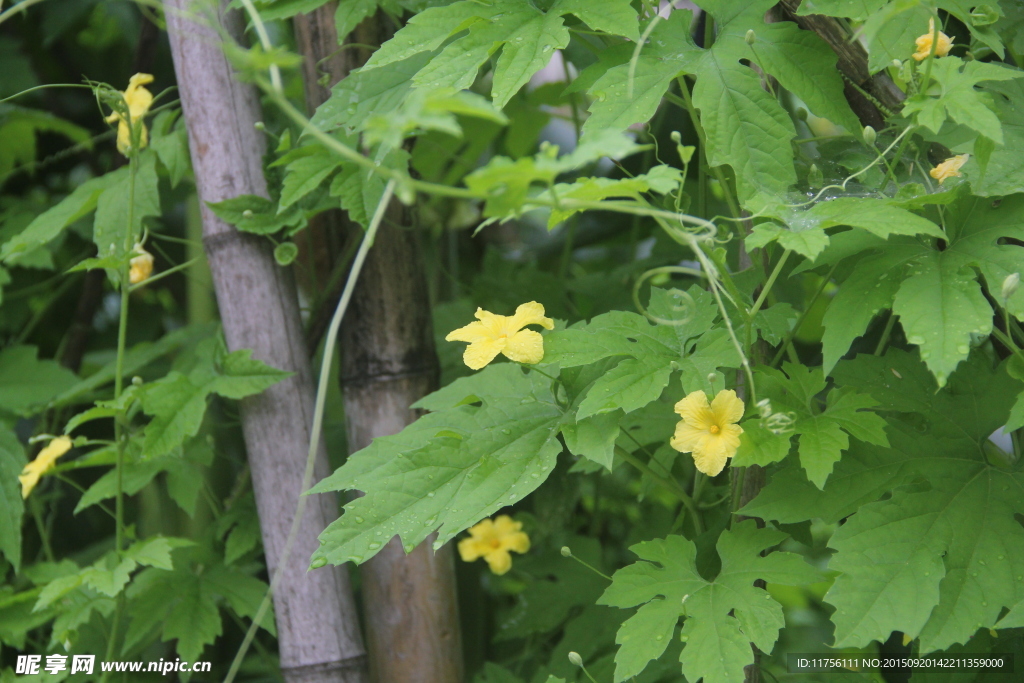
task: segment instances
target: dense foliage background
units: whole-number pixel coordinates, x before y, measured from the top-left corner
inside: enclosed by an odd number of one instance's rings
[[[650,2],[643,0],[256,0],[232,3],[248,22],[242,41],[220,34],[239,79],[260,92],[268,196],[245,194],[209,205],[214,215],[271,248],[279,268],[293,271],[313,365],[326,361],[323,433],[333,473],[313,490],[341,492],[344,510],[312,556],[290,559],[319,573],[343,563],[360,595],[373,556],[397,533],[407,552],[422,542],[456,544],[483,519],[509,514],[529,537],[507,572],[455,559],[465,679],[481,683],[826,681],[838,674],[787,672],[789,652],[1024,653],[1024,481],[1019,430],[1024,426],[1024,292],[1019,286],[1024,240],[1024,10],[1016,0],[855,0]],[[190,680],[283,680],[273,613],[243,647],[270,583],[238,404],[291,376],[226,343],[219,322],[189,147],[189,102],[183,116],[161,3],[102,0],[22,0],[0,10],[0,680],[99,680],[103,673],[15,675],[18,654],[96,654],[99,660],[211,660],[213,669]],[[424,310],[400,317],[427,330],[436,391],[415,404],[419,420],[363,449],[349,448],[354,418],[344,387],[357,342],[343,333],[337,363],[327,328],[364,234],[400,230],[418,261],[386,266],[384,281],[423,283]],[[478,308],[507,317],[528,301],[544,305],[543,359],[520,364],[502,357],[475,371],[446,335],[471,323]],[[688,417],[673,406],[696,391],[710,399],[730,389],[743,399],[742,436],[723,472],[702,473],[672,435]],[[844,681],[1010,681],[993,673],[858,670]],[[118,121],[135,120],[125,88],[135,73],[152,73],[155,100],[118,146]],[[336,52],[314,58],[295,27],[328,16]],[[74,444],[25,492],[18,475],[63,434]],[[142,249],[155,259],[152,274],[132,275]],[[220,20],[204,5],[194,18],[209,27]],[[341,54],[348,75],[328,68]]]

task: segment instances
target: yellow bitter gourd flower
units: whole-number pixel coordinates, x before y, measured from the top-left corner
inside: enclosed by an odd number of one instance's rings
[[[145,148],[148,143],[148,132],[142,120],[149,110],[154,98],[152,94],[143,86],[152,82],[155,78],[151,74],[138,73],[131,77],[128,87],[122,94],[128,107],[132,126],[141,126],[141,132],[139,138],[139,149]],[[131,149],[131,130],[127,121],[123,119],[120,113],[114,111],[105,119],[109,123],[118,122],[117,147],[118,151],[125,156],[129,156]]]
[[[43,474],[54,468],[56,460],[65,454],[73,446],[70,437],[62,436],[54,439],[42,450],[32,462],[26,464],[18,478],[21,484],[23,500],[27,497],[38,483]]]
[[[501,353],[515,362],[530,364],[540,363],[544,356],[542,335],[536,331],[522,329],[528,325],[536,324],[550,330],[555,326],[553,320],[546,317],[543,305],[536,302],[529,302],[518,307],[514,315],[510,316],[495,315],[478,307],[475,316],[478,320],[453,331],[446,336],[446,341],[460,341],[471,342],[464,354],[464,363],[473,370],[480,370]]]
[[[154,258],[140,243],[136,243],[133,249],[133,253],[136,254],[130,261],[129,282],[134,285],[144,281],[149,278],[153,270]]]
[[[510,570],[512,563],[510,552],[525,553],[530,549],[529,535],[521,531],[522,523],[514,521],[507,515],[500,515],[493,520],[488,518],[483,520],[469,529],[470,537],[461,540],[458,545],[458,550],[463,561],[472,562],[482,557],[488,564],[492,572],[501,576]]]
[[[961,154],[947,159],[929,171],[929,175],[941,184],[948,178],[961,176],[960,169],[967,161],[970,155],[966,154]]]
[[[715,476],[723,470],[728,459],[734,456],[739,446],[743,429],[737,424],[744,412],[744,403],[733,390],[721,390],[710,404],[704,391],[694,391],[678,402],[674,409],[682,417],[669,444],[682,453],[691,453],[697,470],[709,476]]]
[[[915,41],[917,51],[911,56],[918,61],[922,61],[932,54],[933,40],[936,38],[935,23],[934,17],[929,20],[929,27],[928,32],[918,37]],[[944,57],[948,54],[952,46],[952,40],[944,32],[938,31],[934,46],[934,57]]]

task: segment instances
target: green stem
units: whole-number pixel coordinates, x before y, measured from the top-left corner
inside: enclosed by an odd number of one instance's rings
[[[171,275],[186,269],[201,261],[204,257],[198,257],[168,269],[156,275],[129,287],[129,293],[133,292],[147,285],[151,284]]]
[[[1022,360],[1024,360],[1024,352],[1005,334],[997,328],[993,328],[992,335],[1001,341],[1013,354],[1018,356]]]
[[[838,265],[837,264],[832,267],[828,273],[823,279],[817,291],[801,313],[794,325],[787,333],[779,349],[769,365],[774,368],[779,362],[788,347],[789,349],[795,335],[830,281]]]
[[[114,426],[115,432],[116,454],[115,470],[116,474],[115,513],[115,550],[120,556],[124,546],[124,468],[126,423],[123,415],[115,418]],[[120,270],[119,286],[121,296],[114,383],[114,400],[120,399],[124,386],[124,363],[129,306],[130,282],[130,263],[126,258]],[[127,219],[123,244],[124,254],[129,254],[134,246],[134,220],[138,146],[138,131],[131,129],[132,146],[129,156],[129,189]],[[123,592],[118,595],[111,627],[106,656],[107,662],[112,659],[124,606],[124,596]],[[108,670],[103,675],[101,681],[105,683],[110,675]]]
[[[906,146],[912,137],[908,134],[903,138],[898,147],[891,165],[887,164],[888,170],[886,175],[881,185],[878,189],[882,191],[887,187],[890,181],[896,182],[895,170],[898,166],[905,151]],[[911,130],[914,128],[912,125]]]
[[[873,353],[874,356],[881,356],[888,342],[892,330],[896,321],[897,317],[894,313],[890,313],[890,316],[883,330],[882,335]]]
[[[783,253],[764,286],[758,298],[754,303],[748,314],[751,321],[759,310],[769,293],[791,253],[791,249],[785,249]]]
[[[7,10],[1,13],[0,14],[0,25],[16,14],[29,8],[30,7],[43,1],[44,0],[24,0],[24,1],[12,6]]]
[[[623,460],[650,478],[679,499],[691,514],[695,528],[698,534],[703,533],[703,524],[698,510],[689,494],[673,479],[663,477],[652,470],[650,466],[620,446],[615,446],[615,453]]]
[[[572,558],[574,560],[601,577],[609,581],[612,581],[611,577],[605,574],[580,558],[574,555],[569,547],[565,546],[563,553],[567,550],[569,551],[568,557]]]
[[[349,304],[358,278],[395,189],[396,180],[392,179],[387,185],[360,245],[327,333],[318,382],[310,442],[301,489],[304,493],[312,483],[315,460],[319,446],[327,393],[332,377],[330,371],[342,319]],[[252,642],[259,625],[269,609],[272,596],[282,577],[281,569],[287,564],[308,499],[304,494],[300,496],[288,536],[269,586],[225,678],[223,683],[232,683]]]

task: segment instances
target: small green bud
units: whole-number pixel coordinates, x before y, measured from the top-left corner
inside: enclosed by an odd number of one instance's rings
[[[134,376],[131,381],[134,386],[138,387],[143,385],[143,379],[139,376]]]
[[[1003,282],[1001,291],[1002,299],[1005,303],[1007,301],[1015,294],[1019,287],[1020,281],[1020,274],[1015,272],[1006,277]]]
[[[568,654],[568,658],[571,664],[575,666],[582,667],[583,663],[582,657],[575,651],[570,651]]]
[[[748,45],[752,46],[756,41],[756,35],[753,29],[749,29],[745,35],[745,41]]]
[[[251,218],[253,215],[253,211],[249,209],[245,209],[247,210],[243,210],[242,215],[245,218]]]
[[[254,128],[257,130],[261,131],[265,131],[265,125],[262,121],[258,121],[254,123]]]
[[[806,122],[808,118],[808,111],[803,107],[798,107],[795,112],[795,116],[798,120]]]
[[[707,375],[707,380],[710,384],[714,384],[718,379],[718,375],[716,372],[712,372]]]
[[[872,126],[865,126],[863,130],[862,135],[864,142],[870,146],[874,146],[875,142],[877,138],[877,134],[875,130]]]
[[[898,70],[902,68],[903,64],[902,60],[897,59],[893,59],[892,62],[892,66]]]
[[[671,131],[670,138],[674,143],[679,144],[681,143],[681,133],[678,131]]]
[[[560,550],[561,555],[564,557],[571,557],[572,553],[571,549],[567,546],[563,546]]]
[[[814,188],[819,188],[823,186],[824,182],[823,174],[816,164],[812,163],[809,169],[807,177],[809,187]]]

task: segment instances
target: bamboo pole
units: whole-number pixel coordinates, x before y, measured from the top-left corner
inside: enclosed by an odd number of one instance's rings
[[[368,445],[373,438],[397,433],[418,416],[408,406],[437,387],[438,364],[434,348],[428,291],[415,233],[404,206],[393,201],[360,276],[340,338],[342,356],[341,379],[344,396],[349,450],[353,452]],[[407,556],[396,537],[362,567],[362,591],[371,674],[377,683],[459,683],[463,676],[460,634],[452,548],[447,545],[435,553],[430,547],[433,536]],[[330,3],[307,15],[298,15],[294,20],[298,47],[303,56],[307,103],[311,112],[330,95],[320,80],[325,73],[331,86],[369,57],[363,49],[340,51],[334,23],[335,2]],[[391,35],[378,18],[369,18],[351,38],[362,45],[379,45]],[[335,230],[358,229],[333,212],[325,215]]]
[[[211,3],[188,0],[166,0],[166,19],[199,196],[202,201],[203,243],[210,265],[228,349],[254,349],[253,357],[295,374],[264,392],[239,403],[269,572],[276,571],[299,498],[312,421],[314,385],[300,323],[295,286],[290,272],[276,265],[267,240],[241,233],[215,217],[205,204],[245,194],[267,195],[261,162],[263,140],[254,127],[260,116],[255,89],[237,81],[223,53],[217,31],[206,22],[213,18],[198,14]],[[289,561],[280,568],[283,577],[273,597],[283,675],[288,683],[367,683],[366,658],[345,568],[307,573],[307,560],[317,546],[317,535],[337,513],[337,502],[329,496],[318,496],[307,505]],[[241,17],[223,2],[217,3],[219,21],[233,35],[241,35]],[[316,471],[318,479],[327,473],[326,454],[320,449]]]

